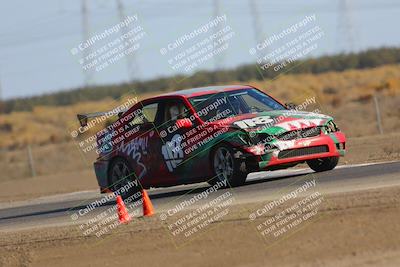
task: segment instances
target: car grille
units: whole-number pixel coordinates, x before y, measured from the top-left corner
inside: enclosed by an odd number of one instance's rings
[[[286,141],[304,138],[319,136],[321,133],[321,128],[319,127],[314,127],[310,128],[304,129],[290,131],[277,136],[277,139],[282,141]]]
[[[308,155],[317,154],[321,153],[328,152],[328,146],[324,145],[323,146],[319,146],[309,147],[297,149],[291,149],[280,151],[278,155],[278,159],[282,159],[295,157]]]

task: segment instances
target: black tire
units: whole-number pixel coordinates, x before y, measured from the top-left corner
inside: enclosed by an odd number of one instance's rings
[[[310,160],[307,161],[308,166],[313,170],[317,172],[321,172],[330,170],[334,169],[337,165],[339,161],[339,157],[329,157],[325,158],[322,158],[318,159]]]
[[[234,155],[232,148],[226,145],[222,144],[214,148],[211,153],[211,166],[213,174],[213,178],[207,182],[211,185],[215,185],[217,182],[227,180],[227,185],[233,186],[231,187],[243,185],[245,182],[247,177],[247,173],[240,171],[240,164],[239,160],[235,159],[233,155]]]
[[[118,190],[136,179],[135,176],[134,171],[132,167],[127,160],[119,157],[114,159],[111,164],[109,168],[108,173],[109,187],[113,192],[117,192]],[[127,198],[138,192],[140,186],[133,186],[128,189],[128,191],[122,192],[120,194],[123,199]]]

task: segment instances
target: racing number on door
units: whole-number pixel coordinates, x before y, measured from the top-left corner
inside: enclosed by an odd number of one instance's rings
[[[234,123],[234,124],[242,129],[245,129],[251,127],[256,127],[260,125],[264,125],[273,122],[273,120],[269,117],[271,116],[259,116],[261,117],[250,118],[252,119],[247,119],[235,122]]]
[[[165,143],[162,147],[162,153],[166,163],[169,172],[172,172],[178,165],[178,164],[182,162],[184,155],[183,156],[183,151],[181,147],[181,137],[179,134],[175,134],[171,140],[171,141]]]

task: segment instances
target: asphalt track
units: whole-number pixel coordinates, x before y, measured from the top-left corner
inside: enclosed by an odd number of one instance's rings
[[[365,164],[340,166],[330,172],[316,173],[309,169],[298,169],[256,173],[250,174],[245,185],[241,187],[221,189],[217,191],[221,193],[230,191],[235,198],[235,204],[254,202],[266,203],[271,200],[279,198],[281,192],[288,192],[305,181],[315,179],[318,191],[327,194],[341,192],[345,192],[400,185],[400,162]],[[84,191],[41,198],[34,200],[4,204],[0,204],[0,232],[55,226],[78,225],[87,221],[114,206],[115,200],[111,200],[84,215],[75,216],[95,200],[100,200],[103,196],[94,191]],[[172,207],[179,201],[188,200],[210,187],[205,183],[148,190],[157,214],[163,213]]]

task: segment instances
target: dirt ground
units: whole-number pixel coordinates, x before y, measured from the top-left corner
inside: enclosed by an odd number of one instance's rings
[[[87,166],[85,169],[78,171],[66,171],[61,174],[56,174],[42,175],[33,177],[9,180],[0,180],[0,202],[9,202],[34,198],[48,195],[66,193],[85,190],[98,190],[96,179],[91,166]],[[347,155],[338,163],[344,165],[371,162],[378,162],[400,160],[400,143],[396,140],[400,140],[400,134],[387,134],[385,135],[379,135],[353,138],[349,138],[347,142]],[[304,163],[298,167],[307,167]],[[70,163],[64,162],[68,165]]]
[[[5,232],[0,232],[0,266],[113,266],[117,265],[164,266],[338,266],[400,266],[400,239],[397,235],[400,231],[400,186],[344,193],[324,194],[324,200],[318,209],[318,215],[276,239],[264,239],[257,230],[257,226],[269,217],[262,216],[254,221],[248,219],[249,214],[259,208],[262,203],[250,203],[230,206],[228,215],[223,217],[222,221],[212,223],[210,229],[204,230],[197,238],[190,238],[182,242],[172,236],[157,214],[149,218],[136,218],[129,225],[120,225],[110,232],[98,237],[92,234],[86,236],[75,226],[46,228]],[[89,169],[60,175],[50,175],[12,181],[0,182],[0,202],[30,199],[51,194],[97,189],[93,171]],[[348,154],[341,160],[341,164],[350,164],[399,160],[400,154],[399,134],[351,138],[347,142]]]
[[[146,218],[136,218],[131,224],[119,226],[111,232],[99,238],[93,235],[83,236],[76,227],[60,228],[51,228],[33,231],[24,231],[7,233],[0,236],[0,266],[113,266],[117,265],[137,266],[308,266],[400,266],[400,241],[398,233],[400,232],[400,187],[385,188],[324,195],[324,200],[318,210],[318,216],[305,225],[301,225],[291,234],[285,234],[279,239],[273,241],[264,239],[256,229],[256,225],[264,221],[266,217],[261,217],[252,222],[248,218],[248,213],[260,207],[260,203],[244,204],[230,207],[230,213],[219,222],[213,223],[211,230],[206,230],[196,238],[185,243],[177,244],[163,225],[157,216]]]

